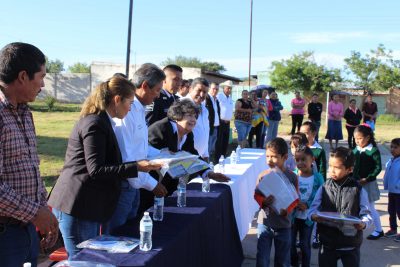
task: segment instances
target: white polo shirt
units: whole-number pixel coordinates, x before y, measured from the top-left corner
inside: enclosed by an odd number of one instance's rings
[[[227,121],[229,121],[232,119],[233,115],[233,110],[234,106],[233,101],[231,96],[227,97],[223,92],[219,92],[221,93],[218,93],[217,98],[219,102],[220,106],[220,119]]]
[[[135,96],[134,101],[131,106],[131,109],[123,120],[114,117],[115,127],[115,133],[121,153],[123,162],[136,161],[146,159],[148,156],[160,152],[158,150],[148,144],[148,129],[145,118],[145,108]],[[131,186],[135,188],[142,188],[151,191],[155,188],[158,182],[151,176],[147,173],[143,172],[138,172],[138,178],[128,178],[128,181]]]

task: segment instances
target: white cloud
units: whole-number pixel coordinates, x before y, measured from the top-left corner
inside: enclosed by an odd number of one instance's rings
[[[356,39],[369,37],[369,33],[365,32],[307,32],[303,33],[294,33],[289,36],[291,40],[295,43],[300,44],[327,44],[340,42],[344,40],[352,39]]]

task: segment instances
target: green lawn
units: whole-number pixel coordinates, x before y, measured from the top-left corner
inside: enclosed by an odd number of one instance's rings
[[[38,150],[41,161],[40,166],[41,174],[45,182],[48,191],[54,183],[60,172],[63,166],[65,154],[68,138],[73,127],[79,116],[80,106],[75,104],[56,104],[55,111],[51,112],[47,112],[44,102],[35,102],[33,105],[33,114],[35,123],[38,142]],[[400,122],[398,121],[385,118],[377,122],[376,136],[378,141],[383,142],[388,142],[392,139],[400,136]],[[282,120],[279,126],[279,136],[286,136],[290,132],[291,126],[291,118],[286,114],[282,114]],[[321,137],[325,136],[326,130],[324,120],[320,132]],[[345,138],[348,137],[344,126],[343,133]],[[237,137],[236,133],[233,133],[233,138]],[[233,121],[231,125],[233,126]]]

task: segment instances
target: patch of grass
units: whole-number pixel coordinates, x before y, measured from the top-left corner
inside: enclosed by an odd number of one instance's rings
[[[80,112],[82,104],[71,104],[67,103],[53,102],[50,111],[49,108],[48,101],[50,101],[51,97],[48,99],[42,100],[38,100],[29,104],[30,107],[32,111],[37,111],[44,112],[48,111],[57,112]]]
[[[377,123],[387,123],[400,122],[400,118],[399,118],[392,114],[381,114],[383,115],[379,115],[377,119]]]

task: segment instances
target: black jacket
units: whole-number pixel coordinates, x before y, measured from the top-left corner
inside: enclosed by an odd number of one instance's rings
[[[157,121],[158,121],[166,117],[167,117],[167,113],[169,108],[174,102],[175,101],[179,99],[179,97],[175,95],[169,96],[166,94],[164,90],[161,90],[160,95],[159,97],[154,100],[153,104],[147,106],[146,109],[146,120],[148,127]]]
[[[322,195],[320,211],[325,212],[338,212],[342,214],[350,215],[356,217],[360,217],[360,207],[361,191],[362,187],[351,177],[348,177],[341,185],[332,179],[328,179],[322,187]],[[345,236],[339,229],[320,223],[319,222],[317,228],[320,236],[320,240],[323,245],[333,249],[349,247],[360,247],[362,242],[363,235],[362,230],[358,230],[355,236]]]
[[[210,135],[212,135],[214,130],[215,112],[210,95],[207,94],[206,99],[206,103],[205,105],[209,113],[209,119],[210,131]],[[218,99],[215,99],[217,106],[217,110],[218,118],[220,118],[220,107]]]
[[[64,167],[50,195],[48,203],[51,207],[58,209],[77,218],[100,222],[104,222],[110,219],[113,214],[119,198],[121,180],[131,177],[137,177],[137,167],[135,162],[122,163],[122,159],[118,144],[109,119],[107,113],[103,112],[98,115],[89,115],[79,120],[75,126],[68,141]]]
[[[357,107],[357,110],[355,114],[350,108],[347,108],[344,114],[344,119],[345,119],[347,124],[349,124],[353,126],[356,126],[360,124],[362,118],[362,114],[360,110]]]
[[[318,102],[316,103],[310,102],[308,105],[308,109],[309,119],[313,121],[321,121],[321,117],[322,109],[323,108],[322,104]]]

